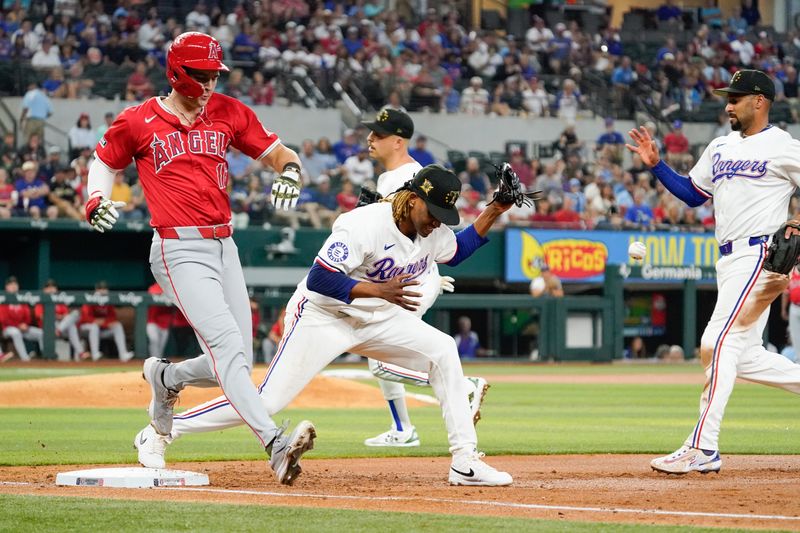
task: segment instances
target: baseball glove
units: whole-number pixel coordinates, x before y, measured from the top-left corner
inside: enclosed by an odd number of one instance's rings
[[[374,203],[380,201],[384,197],[376,191],[363,187],[362,187],[357,203],[356,207],[360,207]]]
[[[792,234],[789,238],[784,237],[788,226],[800,230],[800,222],[789,221],[781,226],[777,232],[773,235],[772,241],[768,249],[765,261],[763,267],[766,270],[782,274],[788,275],[796,264],[800,258],[800,235],[796,234]]]
[[[495,166],[496,170],[496,178],[499,184],[498,188],[489,204],[496,202],[503,204],[514,204],[518,207],[522,207],[523,205],[532,206],[534,201],[543,198],[543,191],[523,192],[523,187],[518,177],[512,168],[509,163],[504,163],[500,166]]]

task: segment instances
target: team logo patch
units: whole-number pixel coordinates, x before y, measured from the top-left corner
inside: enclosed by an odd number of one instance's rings
[[[100,145],[105,148],[107,146],[107,142],[105,138],[106,137],[102,137],[100,141],[99,142]]]
[[[381,110],[376,117],[377,122],[384,122],[388,120],[389,118],[388,112],[385,110]]]
[[[449,191],[445,196],[445,203],[451,206],[455,205],[460,193],[460,191]]]
[[[330,260],[335,263],[341,262],[347,259],[349,252],[348,248],[345,243],[340,242],[336,242],[329,246],[327,251],[327,255]]]

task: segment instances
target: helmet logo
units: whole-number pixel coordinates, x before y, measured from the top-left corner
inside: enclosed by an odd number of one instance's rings
[[[209,43],[209,50],[208,59],[218,61],[220,60],[221,50],[221,45],[217,44],[214,40]]]

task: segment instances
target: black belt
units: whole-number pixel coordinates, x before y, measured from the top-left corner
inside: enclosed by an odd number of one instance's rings
[[[725,243],[720,245],[719,248],[720,254],[724,256],[729,255],[733,252],[733,247],[734,241],[729,241]],[[768,235],[761,235],[763,236],[750,237],[748,241],[748,245],[751,246],[757,245],[768,241],[769,237]]]

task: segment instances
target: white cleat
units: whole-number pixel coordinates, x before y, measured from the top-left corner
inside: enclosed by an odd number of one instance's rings
[[[149,468],[161,469],[165,468],[165,447],[173,441],[169,436],[159,435],[155,430],[152,425],[149,424],[137,434],[134,440],[134,446],[138,451],[138,460],[144,467]]]
[[[499,471],[482,461],[484,454],[476,451],[462,452],[453,456],[449,476],[449,485],[482,486],[505,486],[513,483],[512,477],[509,473]]]
[[[168,388],[164,385],[163,378],[164,369],[171,364],[168,360],[151,357],[146,359],[143,365],[143,378],[149,383],[152,395],[148,410],[152,424],[158,433],[162,435],[169,435],[172,429],[174,407],[179,395],[179,391]]]
[[[684,445],[672,454],[654,459],[650,463],[653,470],[670,474],[684,474],[695,471],[705,474],[711,472],[720,472],[722,462],[718,451],[706,451]]]
[[[402,431],[398,431],[393,428],[375,437],[366,439],[363,443],[367,446],[376,447],[416,447],[420,445],[420,440],[413,425],[409,429]]]
[[[464,377],[469,386],[468,390],[469,390],[468,398],[474,425],[476,425],[481,418],[481,414],[480,410],[486,394],[490,386],[486,379],[478,377]]]
[[[273,440],[269,463],[273,470],[277,479],[281,484],[292,485],[297,477],[303,471],[298,462],[304,453],[312,449],[316,433],[314,425],[309,421],[304,420],[299,423],[290,436],[286,437],[280,434]]]

